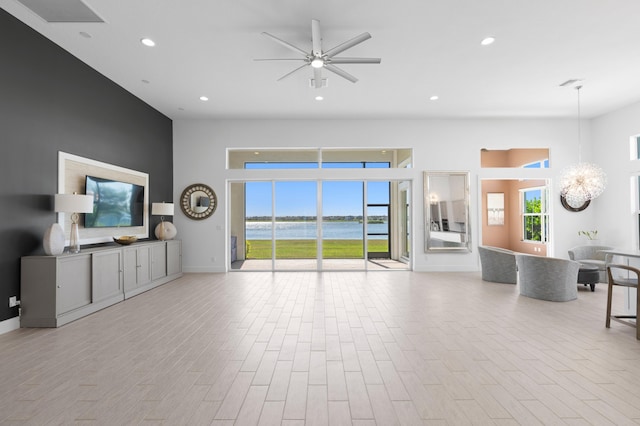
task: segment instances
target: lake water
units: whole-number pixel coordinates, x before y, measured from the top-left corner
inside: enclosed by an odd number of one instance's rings
[[[275,231],[276,239],[316,239],[316,234],[317,224],[315,221],[305,222],[294,221],[296,222],[276,222],[275,227]],[[322,234],[324,239],[343,239],[348,240],[359,239],[363,239],[363,224],[358,222],[350,221],[342,222],[323,222],[323,230]],[[272,236],[271,228],[272,222],[246,222],[246,240],[270,240]],[[368,225],[368,233],[388,233],[388,223],[373,223]],[[388,239],[387,235],[371,235],[369,239]]]

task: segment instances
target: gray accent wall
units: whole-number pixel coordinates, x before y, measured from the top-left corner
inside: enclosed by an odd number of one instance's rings
[[[149,202],[171,201],[173,192],[172,121],[168,118],[15,18],[4,10],[0,9],[0,167],[0,321],[16,317],[19,310],[7,307],[9,296],[20,296],[20,257],[26,255],[43,254],[42,239],[44,232],[57,219],[53,209],[53,196],[57,191],[58,151],[64,152],[147,173],[150,187]],[[150,236],[159,219],[152,216],[150,223]]]

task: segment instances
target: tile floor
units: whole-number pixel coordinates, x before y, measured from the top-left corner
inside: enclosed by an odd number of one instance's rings
[[[364,259],[322,259],[321,266],[323,271],[355,271],[396,270],[410,270],[410,264],[401,261],[389,259],[370,259],[365,261]],[[278,259],[275,263],[275,271],[315,271],[319,270],[317,259]],[[263,260],[252,259],[248,260],[239,260],[231,263],[231,270],[254,271],[270,271],[274,268],[274,264],[272,260]]]
[[[0,425],[59,425],[76,424],[133,425],[530,425],[623,425],[640,423],[640,342],[635,339],[633,328],[614,323],[611,329],[604,328],[606,289],[601,283],[593,293],[581,286],[576,302],[555,303],[519,297],[516,286],[483,282],[479,273],[422,273],[406,271],[370,272],[250,272],[219,274],[192,274],[57,329],[20,329],[0,336]]]

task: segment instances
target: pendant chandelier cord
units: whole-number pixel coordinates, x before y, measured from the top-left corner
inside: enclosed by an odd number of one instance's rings
[[[581,107],[580,90],[583,84],[577,84],[573,86],[578,92],[577,96],[578,146],[578,164],[568,166],[561,172],[560,179],[561,196],[565,199],[569,206],[576,208],[581,206],[586,202],[594,199],[601,195],[606,186],[606,175],[600,167],[591,163],[582,163],[581,156],[582,145],[581,136]],[[564,86],[582,81],[578,80],[570,80],[560,86]]]
[[[580,98],[580,90],[583,86],[579,85],[577,87],[576,85],[577,94],[577,98],[578,104],[577,108],[578,114],[578,163],[581,163],[581,119]]]

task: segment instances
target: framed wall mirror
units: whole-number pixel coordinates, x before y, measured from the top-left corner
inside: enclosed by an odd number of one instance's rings
[[[471,252],[471,234],[469,220],[469,173],[464,171],[455,171],[451,172],[424,172],[425,252]]]
[[[184,214],[191,219],[198,220],[202,220],[207,218],[213,214],[217,206],[217,197],[214,191],[209,186],[199,183],[188,186],[182,193],[180,205]]]

